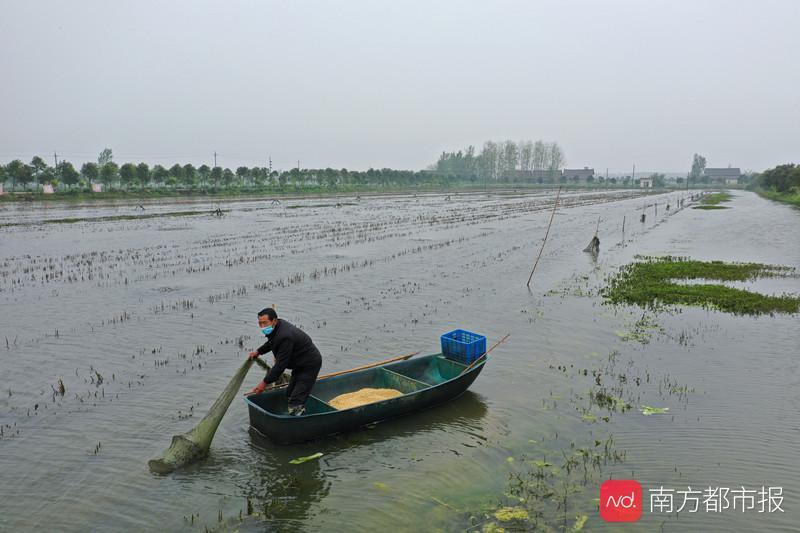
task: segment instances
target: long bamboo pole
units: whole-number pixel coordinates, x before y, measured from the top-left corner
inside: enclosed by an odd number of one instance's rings
[[[462,370],[461,374],[464,374],[477,364],[483,360],[487,357],[489,353],[506,340],[511,334],[507,334],[497,342],[479,358],[463,370]]]
[[[366,369],[403,360],[406,360],[420,353],[419,351],[381,361],[364,365],[347,370],[327,374],[319,377],[318,379],[324,379],[344,374]]]
[[[560,186],[557,192],[552,213],[550,219],[543,242],[538,255],[532,269],[527,285],[529,288],[534,273],[539,261],[543,251],[551,227],[558,203],[559,198],[562,187]]]
[[[347,370],[339,371],[320,376],[316,379],[319,380],[341,375],[366,369],[408,359],[420,353],[419,351],[415,352],[377,362],[364,365]],[[270,390],[286,386],[289,383],[281,383],[267,389]],[[256,362],[258,362],[259,366],[265,367],[266,363],[256,358]]]

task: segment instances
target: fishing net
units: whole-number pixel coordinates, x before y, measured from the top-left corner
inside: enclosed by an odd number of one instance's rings
[[[230,404],[236,396],[254,360],[248,358],[239,368],[221,394],[211,407],[203,419],[191,430],[181,435],[173,436],[170,447],[166,450],[161,458],[150,460],[147,464],[153,473],[166,474],[178,468],[207,456],[212,440],[217,429]],[[269,371],[269,366],[257,359],[258,364]],[[289,380],[283,374],[278,383],[284,383]]]
[[[340,395],[334,398],[327,403],[338,410],[341,410],[402,396],[403,393],[395,389],[383,388],[364,388],[357,391]]]
[[[599,238],[595,235],[592,239],[589,244],[583,251],[586,252],[596,254],[599,252],[600,243]]]

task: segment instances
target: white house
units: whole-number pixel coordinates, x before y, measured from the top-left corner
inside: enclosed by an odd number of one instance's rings
[[[639,180],[639,184],[640,188],[653,188],[654,184],[654,182],[653,178],[648,177],[646,178],[642,178]]]

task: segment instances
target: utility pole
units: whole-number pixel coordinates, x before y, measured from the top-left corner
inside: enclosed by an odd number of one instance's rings
[[[299,172],[300,169],[300,162],[298,158],[297,163],[297,168]]]
[[[217,152],[215,151],[213,155],[214,155],[214,167],[218,166],[217,165]]]
[[[56,178],[58,178],[58,165],[57,154],[55,150],[54,153],[54,170]]]
[[[272,160],[270,155],[269,157],[269,172],[271,175],[272,171]]]
[[[635,164],[633,164],[632,177],[632,181],[636,182],[635,181]]]

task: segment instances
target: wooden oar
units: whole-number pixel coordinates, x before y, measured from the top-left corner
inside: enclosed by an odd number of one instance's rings
[[[316,379],[318,380],[324,379],[366,369],[408,359],[420,353],[419,351],[411,353],[377,362],[364,365],[347,370],[335,372],[320,376]],[[287,385],[287,383],[279,384],[267,389],[270,390],[283,387]],[[262,368],[267,364],[257,358],[255,360]]]
[[[489,353],[499,345],[505,341],[511,334],[507,334],[498,341],[488,350],[480,357],[463,370],[460,375],[465,373],[487,357]]]

